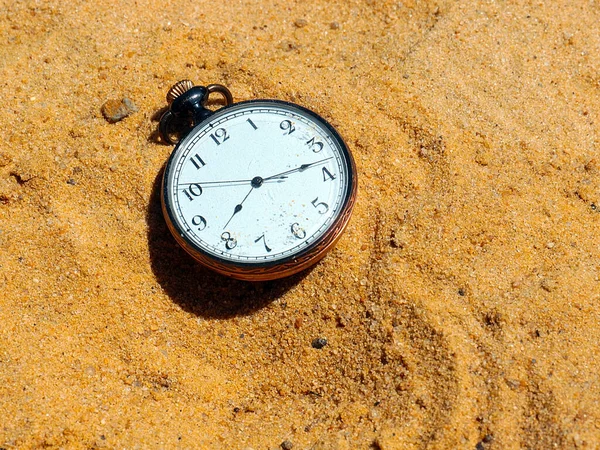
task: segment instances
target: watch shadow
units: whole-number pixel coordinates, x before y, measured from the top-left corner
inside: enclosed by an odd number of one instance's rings
[[[180,247],[170,233],[162,214],[160,195],[163,167],[154,182],[146,219],[148,227],[148,243],[152,270],[159,284],[174,302],[186,311],[205,318],[224,319],[251,314],[263,308],[281,297],[297,284],[310,272],[311,268],[286,278],[271,281],[253,282],[237,280],[224,276],[205,268],[197,262]]]
[[[156,126],[151,133],[147,138],[148,142],[159,144],[170,145],[163,141],[160,135],[158,126]],[[168,106],[159,109],[154,112],[150,119],[154,122],[158,124],[164,113],[169,110]]]

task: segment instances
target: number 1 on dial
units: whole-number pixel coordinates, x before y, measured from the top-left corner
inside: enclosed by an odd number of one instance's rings
[[[257,130],[257,126],[254,123],[249,117],[247,120],[247,122],[254,128],[252,129]]]

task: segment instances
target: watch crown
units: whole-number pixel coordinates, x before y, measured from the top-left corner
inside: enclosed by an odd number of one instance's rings
[[[193,81],[187,80],[181,80],[172,86],[169,90],[166,96],[167,101],[169,105],[178,97],[194,87]]]

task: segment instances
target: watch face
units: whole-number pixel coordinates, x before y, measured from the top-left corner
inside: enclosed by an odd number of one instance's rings
[[[282,264],[308,252],[324,240],[348,207],[355,183],[352,159],[343,141],[334,129],[315,113],[290,103],[272,100],[258,100],[238,103],[220,110],[194,128],[176,147],[166,167],[163,182],[163,206],[170,226],[175,236],[193,256],[212,259],[222,264],[243,267],[261,267]]]

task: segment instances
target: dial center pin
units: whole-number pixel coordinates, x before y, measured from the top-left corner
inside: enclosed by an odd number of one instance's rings
[[[251,181],[251,186],[254,188],[258,188],[263,185],[264,180],[262,177],[258,176],[255,176]]]

